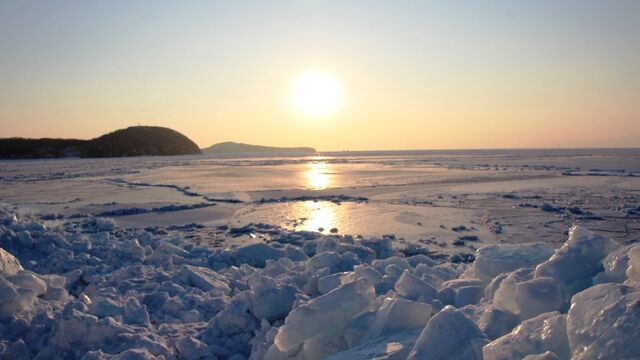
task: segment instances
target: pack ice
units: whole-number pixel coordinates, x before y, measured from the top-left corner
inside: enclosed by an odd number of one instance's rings
[[[183,228],[119,229],[111,219],[89,217],[45,222],[3,206],[0,210],[0,359],[210,359],[269,359],[274,360],[361,359],[640,359],[640,286],[640,245],[623,246],[578,226],[571,228],[567,242],[557,250],[543,243],[490,245],[478,249],[472,263],[436,259],[395,248],[389,239],[367,239],[269,228],[269,241],[242,247],[218,249],[193,241]],[[253,226],[251,230],[258,232],[265,226]]]

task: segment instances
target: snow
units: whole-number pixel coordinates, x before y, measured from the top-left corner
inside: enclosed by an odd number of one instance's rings
[[[477,248],[474,263],[455,263],[450,258],[398,251],[389,237],[369,238],[290,231],[257,224],[245,229],[258,236],[241,246],[216,247],[192,240],[187,228],[122,229],[115,223],[88,218],[46,223],[31,215],[18,215],[0,206],[0,233],[2,240],[0,282],[0,357],[15,359],[269,359],[500,359],[637,358],[640,354],[635,335],[640,331],[640,245],[621,246],[606,238],[579,227],[572,228],[566,243],[553,253],[547,244],[491,244]],[[228,229],[217,232],[216,237],[234,236],[238,231]]]

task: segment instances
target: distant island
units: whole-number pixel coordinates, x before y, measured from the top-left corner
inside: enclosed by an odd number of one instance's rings
[[[313,155],[317,152],[314,148],[308,147],[275,147],[254,145],[231,142],[221,142],[213,145],[207,148],[202,149],[202,152],[206,154],[220,154],[231,155],[235,154],[252,155],[272,155],[295,156],[302,156]]]
[[[48,158],[77,157],[90,158],[117,157],[174,155],[201,154],[201,150],[194,142],[184,135],[174,130],[165,127],[149,126],[133,126],[125,129],[121,129],[90,140],[44,138],[40,139],[10,138],[0,139],[0,158],[9,159],[25,159]]]

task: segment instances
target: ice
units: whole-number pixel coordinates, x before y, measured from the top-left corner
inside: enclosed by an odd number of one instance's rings
[[[527,355],[534,354],[538,354],[550,351],[564,359],[569,359],[569,343],[567,337],[567,324],[566,315],[555,312],[548,312],[523,322],[510,333],[499,338],[486,345],[482,351],[485,360],[497,360],[520,359]]]
[[[97,229],[101,231],[111,231],[116,228],[116,224],[114,220],[110,218],[104,218],[100,217],[95,219]]]
[[[317,286],[318,290],[321,294],[325,294],[338,287],[342,284],[342,277],[346,275],[345,273],[336,273],[325,276],[321,277],[316,281],[318,281]]]
[[[370,247],[362,245],[360,241],[356,242],[349,237],[343,238],[339,238],[335,236],[327,236],[317,240],[316,249],[317,254],[325,252],[335,252],[342,254],[349,252],[357,256],[361,262],[369,263],[376,259],[376,252]],[[371,245],[369,242],[367,245]]]
[[[365,335],[370,331],[373,324],[378,314],[377,311],[371,310],[373,311],[366,312],[356,317],[350,321],[346,328],[344,332],[344,337],[347,342],[349,348],[356,346],[362,343]]]
[[[124,304],[123,319],[124,323],[128,324],[137,325],[144,325],[149,324],[149,315],[147,311],[146,306],[140,304],[139,299],[132,297],[125,299]]]
[[[567,296],[569,297],[579,291],[592,285],[592,278],[604,269],[602,261],[607,255],[620,247],[619,245],[610,239],[594,233],[579,226],[573,226],[569,233],[569,238],[560,249],[558,249],[550,259],[541,264],[536,267],[535,277],[550,277],[556,279],[563,287]]]
[[[522,269],[508,274],[495,285],[496,289],[492,297],[493,304],[496,308],[510,312],[517,315],[523,320],[527,319],[546,312],[563,310],[564,302],[564,297],[561,287],[556,280],[548,277],[531,278],[533,274],[527,269]]]
[[[180,274],[182,278],[188,285],[196,287],[206,291],[216,291],[225,294],[229,294],[231,290],[226,283],[219,279],[220,275],[214,271],[210,269],[202,267],[187,265],[183,265],[180,270]]]
[[[31,289],[18,287],[0,275],[0,316],[11,316],[15,314],[19,314],[29,310],[29,309],[35,300],[36,296],[36,292]]]
[[[477,324],[481,330],[485,333],[490,340],[494,340],[510,332],[516,326],[521,322],[518,316],[510,312],[498,309],[492,306],[485,310],[482,314]]]
[[[416,339],[420,333],[420,329],[394,333],[388,336],[383,336],[367,342],[361,345],[339,353],[327,358],[327,360],[368,360],[372,359],[383,360],[403,360],[407,358],[414,345]]]
[[[347,350],[347,344],[345,338],[337,332],[325,331],[305,341],[302,347],[302,352],[306,360],[319,360],[324,359],[343,350]]]
[[[560,358],[554,353],[550,351],[546,351],[546,352],[539,354],[533,354],[525,356],[522,360],[560,360]]]
[[[237,250],[237,258],[238,262],[245,262],[253,266],[264,267],[267,260],[275,260],[286,255],[283,250],[274,248],[267,244],[261,243],[257,243],[242,247]]]
[[[112,299],[108,298],[99,298],[94,301],[93,300],[89,306],[89,309],[92,314],[100,318],[103,318],[108,316],[115,317],[122,314],[123,309],[121,304]]]
[[[635,246],[629,250],[628,255],[629,260],[627,269],[626,274],[629,280],[636,281],[640,281],[640,246]]]
[[[621,248],[612,252],[603,260],[604,272],[598,273],[594,278],[595,283],[617,282],[622,283],[627,279],[627,270],[629,263],[629,259],[628,255],[630,250],[637,245],[633,244]]]
[[[571,305],[567,318],[567,332],[572,351],[572,357],[576,359],[590,359],[594,358],[611,359],[626,359],[637,358],[640,353],[640,344],[637,340],[637,335],[640,331],[640,289],[620,284],[607,283],[594,286],[577,294],[572,298]]]
[[[383,281],[383,276],[376,270],[372,267],[368,265],[355,265],[353,271],[354,272],[350,272],[342,276],[342,281],[346,283],[354,280],[358,278],[364,277],[368,279],[378,290],[377,286]]]
[[[453,305],[458,308],[473,304],[477,304],[480,300],[483,294],[483,287],[479,286],[463,286],[456,289],[454,295]]]
[[[555,258],[570,258],[577,269],[587,268],[586,264],[576,264],[576,259],[596,264],[579,273],[578,282],[589,288],[571,297],[563,292],[580,287],[567,284],[558,264],[565,266],[562,259],[537,265],[560,271],[551,276],[536,273],[533,268],[549,248],[538,244],[480,247],[475,264],[457,263],[447,256],[414,255],[396,251],[391,236],[378,239],[290,231],[261,225],[251,227],[250,232],[265,230],[247,246],[210,247],[209,237],[193,240],[194,234],[218,231],[213,239],[227,237],[231,230],[198,227],[127,229],[97,223],[95,218],[61,221],[46,226],[27,214],[0,223],[4,253],[14,270],[0,272],[0,356],[12,358],[117,359],[159,358],[172,359],[369,359],[430,359],[480,359],[483,346],[487,356],[542,359],[567,358],[571,350],[576,358],[591,358],[594,353],[610,354],[609,358],[634,357],[640,352],[630,340],[638,330],[637,244],[617,249],[595,235],[572,235],[564,249],[556,252]],[[560,346],[562,322],[568,310],[568,325],[564,332],[572,348]],[[583,247],[600,251],[598,256],[579,251]],[[605,283],[591,287],[591,280]]]
[[[527,244],[506,244],[490,245],[477,249],[475,255],[476,259],[471,267],[477,277],[484,280],[489,281],[500,274],[510,272],[520,268],[534,267],[539,264],[549,259],[553,253],[553,248],[546,244],[542,243],[531,243]]]
[[[249,283],[252,293],[250,309],[251,313],[259,319],[265,319],[271,322],[285,317],[292,308],[296,297],[297,289],[290,285],[278,285],[273,279],[263,276],[261,277],[255,277],[249,280]]]
[[[483,294],[483,281],[476,279],[453,279],[443,283],[437,295],[438,299],[444,304],[453,305],[457,307],[461,307],[467,305],[477,303],[481,298]]]
[[[186,336],[179,339],[176,343],[176,347],[179,353],[181,358],[185,360],[197,360],[201,359],[212,358],[212,356],[209,351],[206,345],[202,342],[190,336]]]
[[[432,308],[430,305],[424,303],[411,301],[399,298],[385,298],[377,312],[375,318],[367,332],[363,338],[363,341],[368,341],[380,336],[400,331],[424,327],[431,316]]]
[[[290,312],[286,318],[285,323],[279,330],[274,343],[280,351],[287,351],[315,336],[327,332],[342,332],[346,326],[348,321],[372,308],[375,304],[375,289],[369,280],[365,278],[359,278],[327,294],[314,299]]]
[[[252,295],[250,292],[243,292],[234,296],[228,304],[219,312],[215,316],[208,326],[216,336],[219,331],[222,335],[229,336],[251,332],[258,327],[259,322],[257,318],[251,314],[250,307],[251,309]]]
[[[517,305],[517,309],[516,313],[523,319],[528,319],[543,313],[552,311],[561,310],[563,303],[563,296],[560,288],[554,279],[546,277],[540,277],[535,279],[524,281],[516,284],[515,293],[515,301]]]
[[[124,331],[124,327],[116,323],[110,318],[106,318],[101,320],[96,317],[74,309],[68,309],[56,323],[56,327],[52,341],[55,346],[65,348],[75,345],[86,347],[99,344],[106,339],[113,338],[115,335]]]
[[[12,275],[23,269],[19,261],[12,255],[6,251],[2,248],[0,248],[0,274],[5,274]]]
[[[398,294],[403,297],[410,300],[417,300],[421,297],[426,298],[435,298],[437,295],[437,290],[430,285],[428,283],[413,275],[406,269],[395,284],[395,289]]]
[[[18,340],[9,346],[3,354],[3,358],[9,360],[9,359],[14,360],[28,360],[32,358],[32,355],[28,347],[23,340]]]
[[[487,342],[485,336],[475,323],[461,312],[451,307],[446,307],[432,317],[420,334],[408,358],[412,360],[447,359],[482,359],[482,348]]]
[[[352,270],[354,265],[360,264],[355,254],[348,252],[341,254],[329,251],[327,252],[323,252],[311,258],[307,266],[307,271],[314,273],[323,268],[328,268],[330,274]]]
[[[12,275],[6,276],[5,278],[14,284],[17,288],[29,289],[33,290],[36,296],[40,296],[47,293],[47,286],[45,281],[40,278],[35,274],[27,271],[20,271]]]
[[[392,238],[388,237],[382,237],[384,238],[365,239],[361,241],[363,245],[375,251],[376,258],[381,259],[385,259],[393,256],[397,254],[397,252],[394,248]]]
[[[428,256],[423,254],[416,254],[418,255],[414,255],[407,258],[409,265],[413,268],[421,264],[423,264],[427,266],[433,266],[437,265],[437,262]]]
[[[450,269],[437,266],[436,267],[432,267],[426,264],[418,264],[415,268],[413,274],[418,277],[422,279],[428,283],[435,288],[440,288],[443,282],[456,278],[458,274]]]

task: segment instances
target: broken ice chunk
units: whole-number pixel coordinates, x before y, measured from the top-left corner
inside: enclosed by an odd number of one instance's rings
[[[604,270],[602,262],[607,255],[620,247],[617,243],[610,239],[594,233],[579,226],[575,226],[571,228],[568,241],[559,249],[554,254],[550,259],[538,265],[535,271],[535,277],[550,277],[559,281],[564,287],[568,298],[577,292],[592,285],[592,279],[595,275]]]
[[[500,274],[513,271],[519,268],[528,267],[533,267],[547,260],[553,253],[553,248],[546,244],[540,243],[531,243],[529,244],[502,244],[485,246],[478,249],[475,255],[476,259],[471,268],[475,271],[475,275],[483,280],[488,281]]]
[[[482,332],[475,323],[460,311],[459,311],[448,305],[440,312],[432,317],[425,327],[416,341],[415,345],[408,358],[409,360],[466,359],[482,359],[482,347],[488,342]]]
[[[437,290],[421,279],[413,275],[406,269],[395,284],[395,289],[398,294],[403,297],[410,300],[416,300],[421,297],[430,298],[435,298],[437,294]]]
[[[629,261],[627,270],[626,274],[629,280],[636,281],[640,281],[640,246],[636,246],[629,250],[628,255]]]
[[[1,248],[0,249],[0,274],[5,275],[12,275],[23,269],[20,263],[13,255]]]
[[[18,287],[27,289],[31,289],[35,292],[36,296],[41,296],[47,292],[47,287],[46,283],[35,274],[28,271],[20,271],[14,275],[7,276],[6,279],[12,282]]]
[[[237,254],[237,263],[247,263],[253,266],[260,267],[264,267],[267,260],[276,260],[281,257],[285,256],[285,250],[277,249],[265,243],[255,243],[239,248]]]
[[[364,341],[370,340],[382,335],[386,335],[395,332],[417,328],[421,328],[425,326],[431,316],[432,306],[424,303],[411,301],[400,298],[386,298],[377,312],[375,320],[364,337]]]
[[[594,286],[577,294],[572,298],[571,305],[567,318],[567,332],[572,351],[572,357],[578,359],[600,358],[605,359],[631,359],[640,357],[640,342],[638,342],[637,335],[640,331],[640,292],[638,288],[617,284],[609,283]]]
[[[200,289],[204,291],[210,291],[215,290],[225,294],[229,294],[231,290],[226,283],[219,279],[220,275],[216,272],[210,269],[202,267],[189,265],[183,265],[180,269],[181,278],[189,285]]]
[[[259,319],[265,319],[271,322],[275,320],[280,319],[287,315],[292,308],[297,290],[295,287],[288,285],[278,285],[272,278],[264,277],[257,277],[250,279],[249,283],[252,293],[250,307],[250,311]]]
[[[549,312],[525,321],[518,326],[510,333],[495,340],[483,348],[484,360],[499,360],[520,359],[529,354],[539,354],[547,351],[551,351],[563,358],[569,358],[569,346],[566,331],[566,316],[557,312]]]
[[[342,332],[348,321],[360,314],[370,310],[376,302],[375,289],[369,280],[363,277],[342,286],[327,294],[314,299],[290,312],[286,318],[285,323],[279,330],[274,342],[280,351],[287,351],[309,339],[324,332]]]

